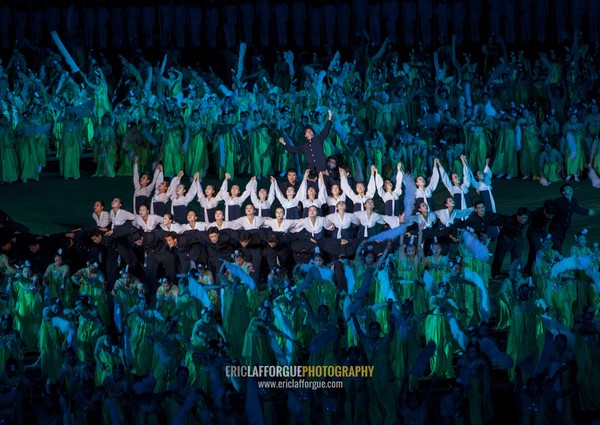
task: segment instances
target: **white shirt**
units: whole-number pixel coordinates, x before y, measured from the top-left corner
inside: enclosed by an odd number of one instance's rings
[[[368,236],[368,229],[373,227],[377,224],[385,224],[385,222],[382,215],[374,212],[371,213],[370,217],[368,216],[366,211],[359,211],[354,213],[358,221],[364,228],[363,236],[366,237]]]
[[[281,223],[278,223],[277,219],[271,218],[267,218],[263,226],[269,228],[275,232],[281,232],[285,233],[292,232],[297,228],[302,226],[299,224],[302,220],[295,220],[283,219]]]
[[[180,235],[183,231],[183,226],[178,223],[174,222],[168,227],[163,223],[160,224],[160,228],[166,231],[170,232],[174,232]]]
[[[333,225],[327,218],[318,216],[316,216],[314,224],[309,216],[299,221],[301,227],[297,230],[304,230],[310,233],[313,237],[317,234],[323,231],[324,228],[330,231],[333,227]]]
[[[192,182],[188,192],[183,196],[177,198],[176,190],[172,193],[171,198],[171,207],[175,206],[179,206],[181,205],[186,206],[194,199],[197,190],[197,186]],[[176,180],[175,187],[176,187],[180,184],[179,180],[175,177],[171,183],[172,186]]]
[[[351,189],[348,183],[347,175],[342,175],[340,179],[340,188],[349,199],[351,199],[354,204],[361,204],[361,210],[364,210],[364,204],[368,199],[372,199],[375,193],[376,189],[374,176],[371,175],[367,188],[365,195],[359,195]]]
[[[441,222],[447,227],[451,226],[455,220],[463,220],[469,216],[474,210],[474,208],[470,208],[466,209],[453,209],[451,214],[448,209],[444,209],[435,211],[435,213],[440,222]]]
[[[156,226],[163,223],[163,217],[153,214],[149,214],[145,223],[143,219],[140,215],[136,215],[133,224],[136,228],[142,229],[144,231],[150,231],[155,230]]]
[[[211,209],[216,208],[218,204],[223,198],[223,194],[227,192],[227,180],[224,180],[218,193],[214,196],[209,199],[205,195],[200,182],[198,180],[196,183],[196,192],[198,196],[198,201],[200,205],[204,211],[204,215],[205,219],[208,217],[207,210]]]
[[[206,224],[206,223],[200,221],[196,221],[195,226],[196,227],[192,227],[189,223],[189,222],[183,225],[182,228],[183,231],[194,230],[203,231],[207,229],[208,228]]]
[[[164,180],[163,173],[156,169],[153,176],[152,180],[147,186],[143,187],[140,184],[140,179],[138,165],[136,162],[133,167],[133,181],[135,190],[133,195],[135,204],[135,198],[139,196],[144,196],[149,197],[152,192],[154,188],[160,186]]]
[[[248,182],[244,191],[241,195],[234,198],[232,198],[228,192],[228,184],[227,180],[225,180],[222,187],[220,192],[221,196],[225,203],[225,207],[224,212],[226,221],[229,221],[229,211],[228,206],[234,205],[241,206],[244,202],[250,195],[252,191],[251,188],[251,182],[253,181]]]
[[[116,211],[113,208],[110,212],[110,220],[112,223],[113,230],[115,226],[120,226],[124,224],[128,221],[134,221],[136,216],[130,212],[126,211],[127,210],[120,209]]]
[[[249,186],[251,184],[250,198],[253,205],[257,210],[257,214],[262,217],[262,210],[270,209],[274,201],[275,197],[275,192],[274,188],[276,185],[275,183],[271,183],[269,190],[267,199],[265,201],[261,201],[258,197],[256,191],[257,187],[257,183],[254,179],[249,182]]]
[[[359,224],[358,220],[355,215],[351,213],[345,212],[343,218],[339,213],[335,212],[337,213],[327,215],[327,219],[338,229],[336,236],[336,238],[341,239],[342,230],[347,229],[353,224]]]
[[[108,228],[111,222],[110,219],[110,215],[107,211],[102,211],[99,218],[96,214],[97,213],[93,213],[92,216],[98,227],[104,228]]]
[[[252,221],[252,223],[246,215],[237,219],[231,222],[237,224],[246,230],[250,230],[257,229],[261,228],[267,218],[262,217],[254,216]]]
[[[167,192],[163,193],[159,192],[155,192],[152,198],[150,208],[151,213],[154,214],[154,203],[162,203],[166,204],[174,195],[177,187],[179,183],[179,179],[173,178],[170,183]]]

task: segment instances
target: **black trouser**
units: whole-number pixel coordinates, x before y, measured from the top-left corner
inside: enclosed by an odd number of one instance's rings
[[[166,277],[168,277],[174,284],[176,281],[176,271],[175,258],[170,252],[165,249],[161,249],[154,252],[147,252],[145,262],[145,282],[148,288],[149,294],[154,294],[158,288],[157,282],[159,266],[160,264],[164,268]]]
[[[531,274],[533,266],[535,262],[537,253],[541,248],[542,244],[541,239],[544,235],[540,232],[536,230],[529,228],[527,232],[527,237],[529,244],[528,259],[525,267],[524,272],[528,274]]]
[[[492,276],[496,276],[500,273],[504,259],[507,253],[510,252],[512,261],[516,260],[521,261],[521,257],[523,245],[523,237],[512,238],[501,233],[498,238],[491,269]]]

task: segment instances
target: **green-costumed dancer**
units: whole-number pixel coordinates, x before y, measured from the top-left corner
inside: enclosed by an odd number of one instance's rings
[[[183,127],[179,118],[172,111],[167,113],[160,156],[163,163],[164,171],[164,175],[169,177],[174,176],[183,168],[183,154],[182,150],[183,138]]]
[[[139,299],[138,304],[131,309],[125,316],[125,322],[127,327],[124,332],[128,334],[128,348],[131,352],[132,373],[139,376],[145,376],[151,371],[153,360],[153,356],[149,355],[153,350],[153,344],[150,335],[154,332],[157,321],[164,322],[165,318],[157,311],[149,308],[147,305],[147,299],[145,294],[139,294]]]
[[[17,157],[17,153],[15,149],[15,135],[10,122],[6,115],[0,115],[0,168],[1,172],[0,177],[0,183],[11,183],[19,179],[19,162]]]
[[[70,273],[70,269],[68,265],[64,264],[62,253],[59,249],[59,253],[54,258],[54,262],[47,267],[43,277],[43,281],[47,288],[46,290],[52,298],[56,297],[60,298],[63,304],[67,308],[72,308],[74,305],[74,293],[71,281],[68,277]]]
[[[60,171],[60,175],[66,179],[72,178],[77,180],[80,176],[80,158],[83,140],[82,125],[81,121],[72,112],[67,112],[66,118],[63,122],[63,131],[59,157]]]
[[[17,298],[14,315],[14,327],[19,331],[24,342],[27,348],[33,350],[37,349],[37,339],[42,315],[43,305],[42,297],[37,287],[38,283],[29,266],[27,264],[22,270],[21,275],[17,275],[13,284],[13,290],[17,293]]]

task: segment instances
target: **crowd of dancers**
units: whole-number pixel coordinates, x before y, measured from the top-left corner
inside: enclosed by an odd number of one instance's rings
[[[141,58],[135,66],[122,57],[123,76],[111,87],[108,66],[88,57],[88,70],[69,73],[61,66],[61,57],[48,51],[38,72],[32,71],[17,50],[0,78],[4,85],[0,134],[1,181],[38,180],[50,148],[55,146],[63,178],[80,178],[80,150],[87,145],[95,154],[97,176],[133,175],[133,212],[126,211],[120,198],[94,202],[91,226],[63,234],[36,236],[4,214],[1,218],[0,367],[0,411],[7,422],[29,419],[22,406],[41,396],[35,415],[39,423],[246,423],[449,423],[484,424],[494,416],[492,372],[504,369],[515,386],[515,406],[522,423],[579,423],[586,413],[600,410],[600,368],[594,362],[600,352],[599,283],[600,249],[588,243],[585,229],[578,229],[574,242],[565,239],[574,214],[594,216],[596,211],[579,205],[567,180],[586,178],[597,186],[599,113],[597,102],[597,51],[575,36],[567,58],[542,55],[530,62],[522,52],[508,53],[501,39],[485,46],[483,69],[466,54],[461,65],[452,46],[442,46],[431,56],[413,51],[405,64],[385,41],[377,53],[368,46],[350,63],[333,51],[326,67],[317,58],[296,74],[293,53],[283,52],[272,79],[258,54],[248,61],[242,44],[229,87],[214,74],[183,67],[169,55],[154,67]],[[256,380],[227,377],[226,366],[242,365],[374,365],[372,378],[343,378],[343,389],[260,389]],[[557,197],[532,210],[522,207],[510,215],[496,213],[491,178],[536,178],[544,185],[561,182]],[[419,392],[419,377],[453,378],[450,391],[434,403],[431,392]],[[25,371],[39,369],[45,385],[38,389],[26,378]],[[432,196],[441,182],[448,192],[443,206],[436,206]],[[506,349],[495,340],[496,331],[508,332]],[[25,365],[29,353],[40,353],[36,363]],[[208,177],[217,177],[222,184],[207,184]],[[115,105],[112,94],[126,98]]]

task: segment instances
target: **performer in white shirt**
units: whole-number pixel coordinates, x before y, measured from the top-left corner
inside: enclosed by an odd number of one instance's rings
[[[396,183],[394,188],[390,180],[384,181],[375,166],[371,166],[375,176],[375,183],[377,192],[384,202],[385,208],[384,215],[393,216],[397,214],[399,209],[397,204],[402,193],[402,187],[403,175],[401,162],[397,166]]]
[[[366,192],[364,183],[360,182],[356,182],[356,193],[351,189],[349,185],[346,171],[340,168],[340,187],[348,199],[352,200],[354,207],[354,212],[364,210],[364,202],[368,199],[372,199],[376,190],[374,174],[372,170]]]
[[[142,204],[149,205],[149,199],[151,194],[155,187],[157,187],[161,185],[164,179],[161,164],[158,165],[154,173],[154,175],[151,181],[149,175],[145,173],[139,176],[138,157],[134,157],[133,174],[133,182],[135,190],[134,192],[133,199],[134,211],[139,211],[139,208]]]
[[[439,164],[439,159],[436,158],[434,159],[432,175],[429,184],[430,185],[426,185],[426,179],[422,176],[418,176],[415,180],[416,189],[415,202],[415,209],[420,202],[425,202],[427,205],[430,211],[435,210],[435,205],[433,201],[432,194],[436,189],[439,182],[439,173],[437,165]]]
[[[246,230],[260,229],[265,222],[266,218],[262,217],[257,217],[255,214],[255,210],[253,204],[248,204],[245,208],[245,216],[244,216],[232,221]]]
[[[376,225],[379,224],[383,225],[385,222],[382,215],[374,212],[374,202],[371,198],[365,202],[365,211],[358,211],[354,213],[359,223],[359,229],[357,235],[357,239],[367,238],[376,234]]]
[[[196,185],[196,192],[198,196],[198,201],[202,209],[202,221],[209,223],[215,220],[214,216],[218,204],[223,198],[224,193],[227,191],[227,181],[230,177],[230,173],[226,173],[225,178],[218,193],[216,193],[216,189],[214,185],[208,185],[203,189],[199,180],[195,181]]]
[[[262,226],[268,228],[275,232],[285,233],[297,231],[302,226],[299,224],[302,220],[295,220],[285,219],[284,216],[285,211],[282,207],[278,207],[275,211],[275,218],[266,218],[265,222]]]
[[[327,214],[331,214],[336,212],[337,207],[337,203],[341,201],[346,202],[346,196],[341,190],[340,186],[334,183],[331,187],[331,195],[326,198],[326,201],[328,206],[328,210]]]
[[[250,181],[251,187],[250,195],[251,201],[255,208],[259,217],[272,217],[271,207],[275,198],[275,188],[276,184],[271,179],[271,183],[268,193],[266,189],[262,188],[257,192],[257,181],[256,176],[253,176]]]
[[[295,192],[294,188],[290,186],[286,189],[286,193],[285,197],[281,192],[276,182],[275,178],[271,175],[271,182],[274,183],[274,187],[275,195],[281,205],[285,210],[284,217],[288,219],[299,219],[298,205],[300,201],[300,194],[305,190],[306,184],[306,179],[303,180],[299,188],[298,193]]]
[[[188,223],[182,226],[184,232],[187,231],[194,230],[203,231],[208,229],[208,227],[206,223],[198,221],[197,219],[197,215],[195,211],[189,211],[187,214],[186,218]]]
[[[241,207],[252,191],[252,185],[251,181],[248,182],[243,193],[240,196],[240,187],[237,185],[232,185],[230,191],[231,193],[228,192],[228,174],[226,174],[226,179],[223,183],[220,193],[225,204],[225,208],[224,212],[226,221],[232,221],[241,217]]]
[[[308,208],[311,206],[316,206],[320,210],[322,205],[326,203],[327,197],[327,193],[323,175],[323,172],[319,172],[318,181],[318,195],[316,190],[312,187],[307,187],[307,185],[301,185],[298,193],[303,207],[303,217],[308,217]],[[306,180],[311,171],[306,169],[305,176]]]
[[[333,214],[329,214],[326,218],[332,223],[335,228],[335,233],[334,237],[338,239],[345,239],[347,240],[352,238],[352,226],[359,224],[358,220],[354,214],[348,213],[346,211],[346,202],[340,201],[337,206],[337,212]]]
[[[117,227],[122,226],[129,222],[133,221],[135,219],[135,215],[128,211],[121,209],[122,203],[121,198],[114,198],[111,203],[110,220],[112,224],[111,228],[114,230]]]
[[[105,206],[104,202],[101,200],[95,200],[93,207],[93,212],[92,216],[96,224],[96,226],[102,229],[108,229],[110,225],[110,214],[104,210]]]
[[[159,225],[161,229],[167,232],[174,232],[180,235],[183,231],[183,226],[178,223],[174,222],[173,214],[169,213],[165,213],[163,217],[163,221],[164,222]]]
[[[183,225],[187,222],[186,217],[186,206],[192,201],[196,195],[197,189],[197,182],[199,178],[199,173],[194,174],[194,179],[190,187],[189,192],[186,193],[185,185],[179,183],[183,173],[181,170],[178,175],[172,180],[177,180],[177,186],[175,192],[171,197],[171,212],[174,218],[174,221],[182,225]]]
[[[157,226],[163,223],[163,217],[157,215],[151,214],[148,207],[144,204],[142,204],[139,209],[139,214],[135,216],[133,223],[135,227],[147,232],[154,230]]]
[[[473,206],[471,199],[468,192],[470,185],[469,172],[465,156],[461,154],[461,159],[463,163],[463,175],[462,184],[457,173],[450,173],[450,178],[444,169],[438,161],[439,172],[442,182],[455,200],[456,205],[458,209],[465,209]]]

